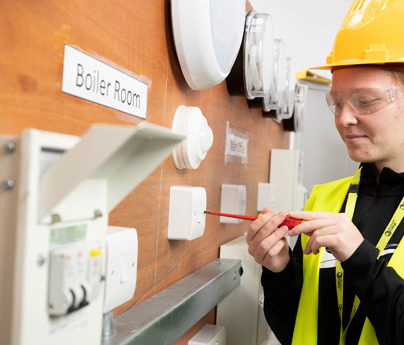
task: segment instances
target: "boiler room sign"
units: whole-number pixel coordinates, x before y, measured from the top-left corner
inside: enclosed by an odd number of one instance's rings
[[[146,119],[148,87],[147,84],[79,50],[65,44],[64,57],[62,91],[69,94],[142,118]]]

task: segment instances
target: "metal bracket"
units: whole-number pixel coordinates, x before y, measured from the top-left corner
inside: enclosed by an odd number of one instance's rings
[[[240,277],[242,273],[241,260],[227,259],[217,259],[143,302],[114,318],[113,336],[103,337],[103,345],[144,345],[148,344],[171,345],[184,334],[197,322],[218,304],[227,295],[240,285]]]

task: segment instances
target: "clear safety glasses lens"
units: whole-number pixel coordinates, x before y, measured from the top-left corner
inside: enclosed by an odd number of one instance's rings
[[[356,114],[365,115],[376,112],[392,102],[396,101],[398,98],[398,90],[404,86],[396,86],[398,87],[393,87],[377,89],[376,88],[364,89],[355,89],[345,93],[341,93],[334,91],[329,91],[326,95],[327,104],[332,113],[338,116],[342,113],[344,103],[349,104],[352,109]]]

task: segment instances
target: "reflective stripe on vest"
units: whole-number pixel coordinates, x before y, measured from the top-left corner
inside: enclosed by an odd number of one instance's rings
[[[319,254],[303,255],[303,283],[299,305],[296,319],[292,345],[317,345],[318,329],[318,307],[319,285],[320,262],[325,249],[320,247]],[[322,185],[315,186],[306,205],[305,210],[339,213],[348,192],[349,187],[353,177],[349,177]],[[400,276],[404,278],[404,241],[401,241],[390,260],[388,266],[392,266]],[[359,345],[379,345],[375,331],[367,317],[359,341]],[[303,251],[310,237],[305,235],[301,235],[301,242]]]

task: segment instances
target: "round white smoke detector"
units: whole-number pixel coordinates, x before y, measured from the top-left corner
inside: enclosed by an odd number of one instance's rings
[[[198,107],[186,106],[182,105],[178,107],[174,116],[172,128],[174,132],[180,133],[188,137],[174,150],[172,154],[175,166],[179,169],[197,169],[213,144],[213,133],[201,111]]]

